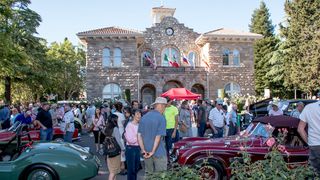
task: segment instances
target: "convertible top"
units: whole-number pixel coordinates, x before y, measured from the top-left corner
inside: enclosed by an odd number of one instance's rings
[[[293,117],[281,115],[282,116],[266,116],[257,118],[252,121],[255,122],[259,122],[267,124],[269,123],[273,126],[277,128],[278,127],[282,127],[297,128],[299,123],[300,119],[295,118]]]

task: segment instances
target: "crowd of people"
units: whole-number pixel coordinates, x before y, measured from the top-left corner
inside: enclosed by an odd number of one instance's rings
[[[209,136],[213,138],[218,138],[233,135],[240,133],[238,110],[237,104],[226,100],[218,99],[214,101],[195,100],[189,101],[174,101],[167,97],[158,97],[152,105],[148,108],[142,108],[138,101],[132,101],[130,105],[124,106],[122,102],[106,103],[96,107],[93,103],[77,105],[63,104],[59,105],[55,104],[41,103],[30,103],[29,105],[9,106],[0,101],[0,122],[2,129],[7,128],[17,121],[39,127],[42,141],[52,141],[52,127],[59,124],[62,131],[64,131],[64,140],[67,142],[72,142],[72,135],[75,129],[74,122],[76,117],[83,122],[94,139],[96,152],[105,155],[105,143],[106,139],[114,138],[122,151],[113,157],[106,155],[106,160],[109,172],[109,180],[115,179],[117,174],[127,174],[127,179],[133,180],[137,178],[137,174],[141,167],[141,159],[144,159],[145,169],[146,176],[155,172],[166,170],[169,163],[170,165],[170,154],[174,143],[185,137],[199,136],[200,137]],[[295,110],[292,111],[291,116],[301,118],[305,124],[310,123],[311,127],[316,126],[310,134],[314,134],[314,130],[320,132],[319,127],[319,123],[314,121],[311,116],[306,115],[303,102],[298,102]],[[270,116],[282,115],[283,113],[276,102],[272,102],[268,108]],[[319,163],[319,144],[312,138],[307,139],[315,145],[313,157],[317,157]],[[305,141],[307,136],[300,127],[300,132]],[[196,127],[197,134],[193,131],[192,127]],[[312,124],[316,122],[317,126]]]

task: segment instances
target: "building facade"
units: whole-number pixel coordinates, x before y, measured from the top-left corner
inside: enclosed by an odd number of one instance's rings
[[[87,46],[86,85],[87,98],[91,99],[100,97],[105,99],[124,98],[136,99],[148,104],[154,101],[156,97],[173,87],[184,87],[196,93],[202,94],[203,98],[212,99],[216,98],[223,89],[227,93],[254,94],[254,69],[253,46],[254,41],[263,37],[258,34],[236,31],[222,28],[201,34],[186,26],[173,17],[175,9],[171,8],[157,7],[152,9],[153,25],[142,32],[134,30],[117,27],[110,27],[81,32],[77,34],[80,40]]]

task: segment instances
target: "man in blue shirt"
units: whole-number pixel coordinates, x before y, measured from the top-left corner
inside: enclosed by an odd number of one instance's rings
[[[5,104],[3,100],[0,100],[0,124],[3,130],[4,129],[9,128],[10,126],[10,110],[6,104]]]
[[[23,124],[30,124],[32,121],[31,115],[31,111],[26,111],[28,112],[22,113],[16,117],[15,122],[19,121]]]
[[[145,159],[145,171],[146,175],[152,174],[154,172],[163,171],[167,170],[167,154],[164,141],[164,137],[166,136],[166,120],[162,114],[165,110],[167,102],[166,98],[158,97],[154,103],[153,102],[154,109],[145,114],[140,121],[138,129],[138,139],[142,154]]]

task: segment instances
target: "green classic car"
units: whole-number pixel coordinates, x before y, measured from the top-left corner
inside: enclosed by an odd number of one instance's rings
[[[96,156],[89,152],[89,150],[78,145],[70,143],[59,142],[39,143],[34,143],[31,141],[26,144],[21,144],[21,137],[29,134],[26,132],[22,131],[23,125],[16,127],[14,132],[16,133],[9,142],[4,143],[0,143],[0,180],[16,180],[24,179],[28,180],[39,179],[52,180],[87,179],[97,176],[100,165],[100,161]]]

